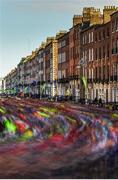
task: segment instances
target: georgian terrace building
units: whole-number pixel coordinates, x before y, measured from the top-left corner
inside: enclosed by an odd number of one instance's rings
[[[81,81],[80,88],[81,88],[80,91],[81,92],[80,97],[82,98],[93,99],[93,83],[94,71],[93,67],[94,53],[94,26],[91,26],[90,28],[89,24],[85,27],[87,28],[82,28],[80,35],[81,39],[80,38],[81,43],[80,48],[80,83]],[[87,82],[88,89],[87,90],[89,91],[85,91],[85,88],[83,83],[82,80],[83,77],[85,77]],[[89,92],[90,91],[92,92]]]
[[[80,57],[80,38],[81,24],[82,26],[81,21],[81,16],[78,16],[79,20],[79,22],[78,20],[76,25],[74,21],[73,23],[75,24],[73,24],[74,26],[70,29],[69,34],[69,79],[70,89],[71,95],[76,96],[74,97],[80,98],[80,69],[78,65],[79,65]],[[74,17],[75,19],[75,16]]]
[[[45,74],[45,44],[43,41],[41,45],[39,48],[37,56],[38,66],[38,73],[37,74],[38,78],[37,87],[38,85],[38,90],[40,98],[43,97],[41,96],[45,93],[44,90],[43,86],[44,88],[43,84],[44,86]]]
[[[18,90],[17,87],[18,82],[17,77],[17,68],[16,68],[12,70],[10,74],[11,74],[11,94],[16,94]]]
[[[110,96],[110,79],[111,63],[111,59],[110,55],[111,47],[110,38],[111,40],[111,33],[110,22],[108,22],[108,23],[100,25],[101,26],[96,26],[94,33],[94,42],[95,40],[94,47],[94,81],[93,85],[94,93],[94,98],[96,97],[97,99],[100,98],[106,102],[110,102],[111,101]]]
[[[111,101],[116,102],[118,102],[118,11],[116,12],[114,12],[111,16],[111,40],[110,45],[111,43],[111,49],[110,53],[111,61],[110,68],[111,66],[110,79],[110,95]]]
[[[86,76],[88,85],[87,98],[92,100],[95,98],[99,99],[100,98],[106,102],[114,102],[118,101],[118,51],[117,53],[118,45],[118,37],[117,26],[118,12],[116,12],[111,15],[111,21],[108,22],[104,24],[92,26],[81,32],[81,53],[82,57],[86,63],[82,71],[82,75]],[[82,98],[85,94],[84,89],[83,90],[84,94],[82,94]]]
[[[6,76],[5,77],[3,80],[3,90],[5,90],[8,95],[16,94],[18,90],[17,87],[18,82],[17,77],[17,68],[14,69]]]
[[[11,85],[11,77],[10,73],[8,74],[4,77],[5,87],[5,94],[6,92],[9,96],[10,93]]]
[[[30,72],[28,72],[28,73],[30,77],[29,79],[30,83],[30,87],[31,93],[34,97],[35,94],[37,96],[39,93],[39,88],[38,84],[39,78],[38,74],[39,70],[38,54],[38,51],[37,48],[34,52],[33,50],[30,60]]]
[[[24,68],[25,58],[22,58],[18,65],[17,66],[17,74],[18,84],[18,88],[19,92],[22,92],[23,91],[24,79]],[[28,59],[28,56],[27,57]]]
[[[66,33],[62,36],[58,38],[58,90],[57,94],[60,96],[61,94],[61,96],[65,96],[67,92],[70,88],[69,85],[70,87],[69,82],[69,32]]]
[[[59,32],[56,36],[57,37],[47,38],[47,39],[44,51],[45,56],[44,61],[44,74],[45,90],[45,95],[48,96],[54,97],[57,93],[58,89],[57,85],[58,71],[58,42],[57,38],[61,36],[62,33],[63,35],[63,32]]]
[[[45,54],[44,63],[44,75],[45,89],[44,87],[45,91],[45,95],[47,96],[51,96],[51,87],[52,83],[51,78],[51,65],[53,57],[52,44],[52,43],[54,39],[54,37],[50,38],[52,37],[49,38],[48,36],[46,43],[45,50],[44,49]]]
[[[38,62],[36,58],[37,55],[37,51],[32,52],[32,55],[30,55],[24,58],[23,57],[17,67],[18,81],[19,82],[18,85],[19,92],[24,92],[26,94],[30,93],[33,94],[38,94],[37,86],[36,86],[38,78],[37,79],[38,69],[37,71],[38,65],[37,67],[38,63]]]
[[[99,10],[92,7],[83,9],[83,16],[75,15],[73,19],[73,26],[68,32],[64,32],[59,35],[59,34],[52,38],[47,38],[47,41],[29,56],[21,60],[17,67],[16,80],[19,91],[23,91],[24,88],[29,87],[30,91],[35,94],[42,94],[41,85],[43,85],[43,94],[49,96],[62,95],[66,96],[69,91],[69,95],[78,96],[78,98],[88,98],[86,99],[102,98],[105,102],[118,101],[118,47],[118,13],[117,9],[113,6],[105,6],[103,12],[103,16]],[[12,77],[10,73],[6,77],[6,87],[11,88]],[[82,81],[81,80],[83,76],[87,78],[87,90],[86,92]]]

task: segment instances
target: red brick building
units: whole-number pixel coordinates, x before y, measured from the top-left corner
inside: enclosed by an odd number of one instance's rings
[[[81,42],[80,53],[81,51],[80,57],[81,61],[80,63],[81,69],[80,73],[81,85],[81,98],[85,98],[85,95],[87,99],[90,98],[90,99],[94,97],[92,97],[93,95],[93,91],[92,93],[93,85],[93,78],[94,72],[93,68],[94,52],[94,26],[90,26],[92,27],[83,28],[85,29],[82,28],[81,33]],[[85,93],[85,88],[83,83],[82,80],[83,76],[84,77],[87,79],[88,83],[90,83],[91,86],[90,87],[91,93],[90,94],[86,91]],[[89,97],[90,95],[91,97]]]
[[[53,55],[52,50],[52,40],[55,38],[47,38],[45,49],[44,52],[45,50],[45,56],[44,60],[45,70],[44,69],[45,76],[44,74],[45,78],[44,80],[45,82],[45,93],[46,95],[50,95],[51,97],[51,84],[52,82],[50,80],[50,70],[51,60]]]
[[[100,9],[96,9],[93,7],[89,7],[83,8],[82,15],[74,15],[73,20],[73,25],[71,29],[67,32],[62,32],[58,33],[55,37],[47,38],[47,40],[43,47],[41,46],[29,56],[23,58],[17,67],[16,73],[17,77],[16,78],[19,84],[20,91],[22,92],[23,86],[27,86],[31,85],[33,89],[31,90],[35,93],[38,93],[35,84],[33,87],[33,83],[38,84],[40,89],[42,83],[44,86],[44,94],[48,96],[63,95],[63,96],[68,95],[76,96],[77,98],[81,98],[93,100],[96,98],[98,99],[100,98],[106,102],[114,102],[118,101],[118,8],[114,6],[105,6],[103,10],[103,14],[101,14]],[[15,78],[9,74],[6,77],[6,89],[11,87],[11,83]],[[13,88],[15,85],[13,83]]]
[[[111,57],[110,66],[110,87],[111,91],[110,96],[111,101],[115,102],[116,100],[118,103],[118,11],[116,12],[114,12],[111,16],[111,43],[110,41],[111,46],[110,57]]]
[[[118,74],[118,54],[117,50],[118,44],[118,35],[117,26],[118,16],[118,12],[116,12],[111,15],[111,21],[108,22],[104,24],[91,26],[81,31],[81,57],[86,63],[86,65],[82,68],[81,66],[81,76],[84,76],[83,75],[87,78],[88,84],[88,88],[86,93],[85,94],[84,90],[85,89],[81,90],[81,97],[86,97],[93,100],[95,98],[99,99],[100,98],[106,102],[114,102],[118,101],[118,87],[117,83],[118,79],[117,80]]]
[[[94,47],[94,87],[93,85],[94,93],[94,99],[96,96],[97,100],[99,98],[101,98],[105,101],[109,101],[109,90],[110,72],[110,54],[111,48],[110,37],[111,33],[110,28],[110,22],[107,23],[100,26],[96,26],[94,34],[94,42],[95,40]]]
[[[75,25],[70,29],[69,34],[69,71],[70,89],[71,93],[73,96],[77,96],[79,99],[80,95],[80,90],[79,92],[80,84],[80,75],[79,77],[80,72],[79,72],[80,70],[78,65],[80,60],[80,35],[81,25],[80,23]],[[80,18],[79,16],[78,18]]]
[[[65,96],[67,91],[69,88],[69,32],[66,33],[62,36],[58,38],[58,95],[63,95]]]

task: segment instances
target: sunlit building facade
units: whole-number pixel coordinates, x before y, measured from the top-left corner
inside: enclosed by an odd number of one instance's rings
[[[28,95],[44,97],[67,96],[71,96],[76,98],[76,100],[81,99],[85,99],[94,100],[95,98],[100,99],[100,98],[105,102],[118,102],[118,8],[114,6],[105,6],[103,10],[103,15],[100,11],[100,9],[96,9],[93,7],[87,7],[83,9],[82,15],[74,15],[73,20],[73,26],[67,31],[61,31],[53,37],[49,37],[30,55],[21,59],[20,63],[17,66],[17,68],[10,72],[4,79],[5,88],[6,90],[11,89],[18,93],[23,92]]]

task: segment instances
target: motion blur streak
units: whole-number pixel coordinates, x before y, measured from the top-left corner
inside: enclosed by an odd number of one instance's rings
[[[105,159],[112,156],[108,155],[114,151],[115,161],[115,168],[118,168],[118,157],[116,161],[115,152],[116,154],[118,143],[118,111],[109,111],[105,109],[101,109],[94,107],[72,105],[68,103],[51,102],[28,99],[8,98],[0,100],[0,146],[1,144],[0,153],[0,178],[64,178],[109,178],[109,163]],[[116,175],[112,172],[113,177],[116,177]],[[93,166],[94,162],[98,163]],[[97,171],[93,168],[97,167]]]

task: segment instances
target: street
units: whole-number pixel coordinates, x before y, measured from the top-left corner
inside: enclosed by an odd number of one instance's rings
[[[88,105],[76,105],[66,102],[61,103],[57,102],[51,102],[37,99],[11,98],[0,98],[0,146],[1,144],[0,153],[0,178],[118,178],[118,110],[115,111]]]

